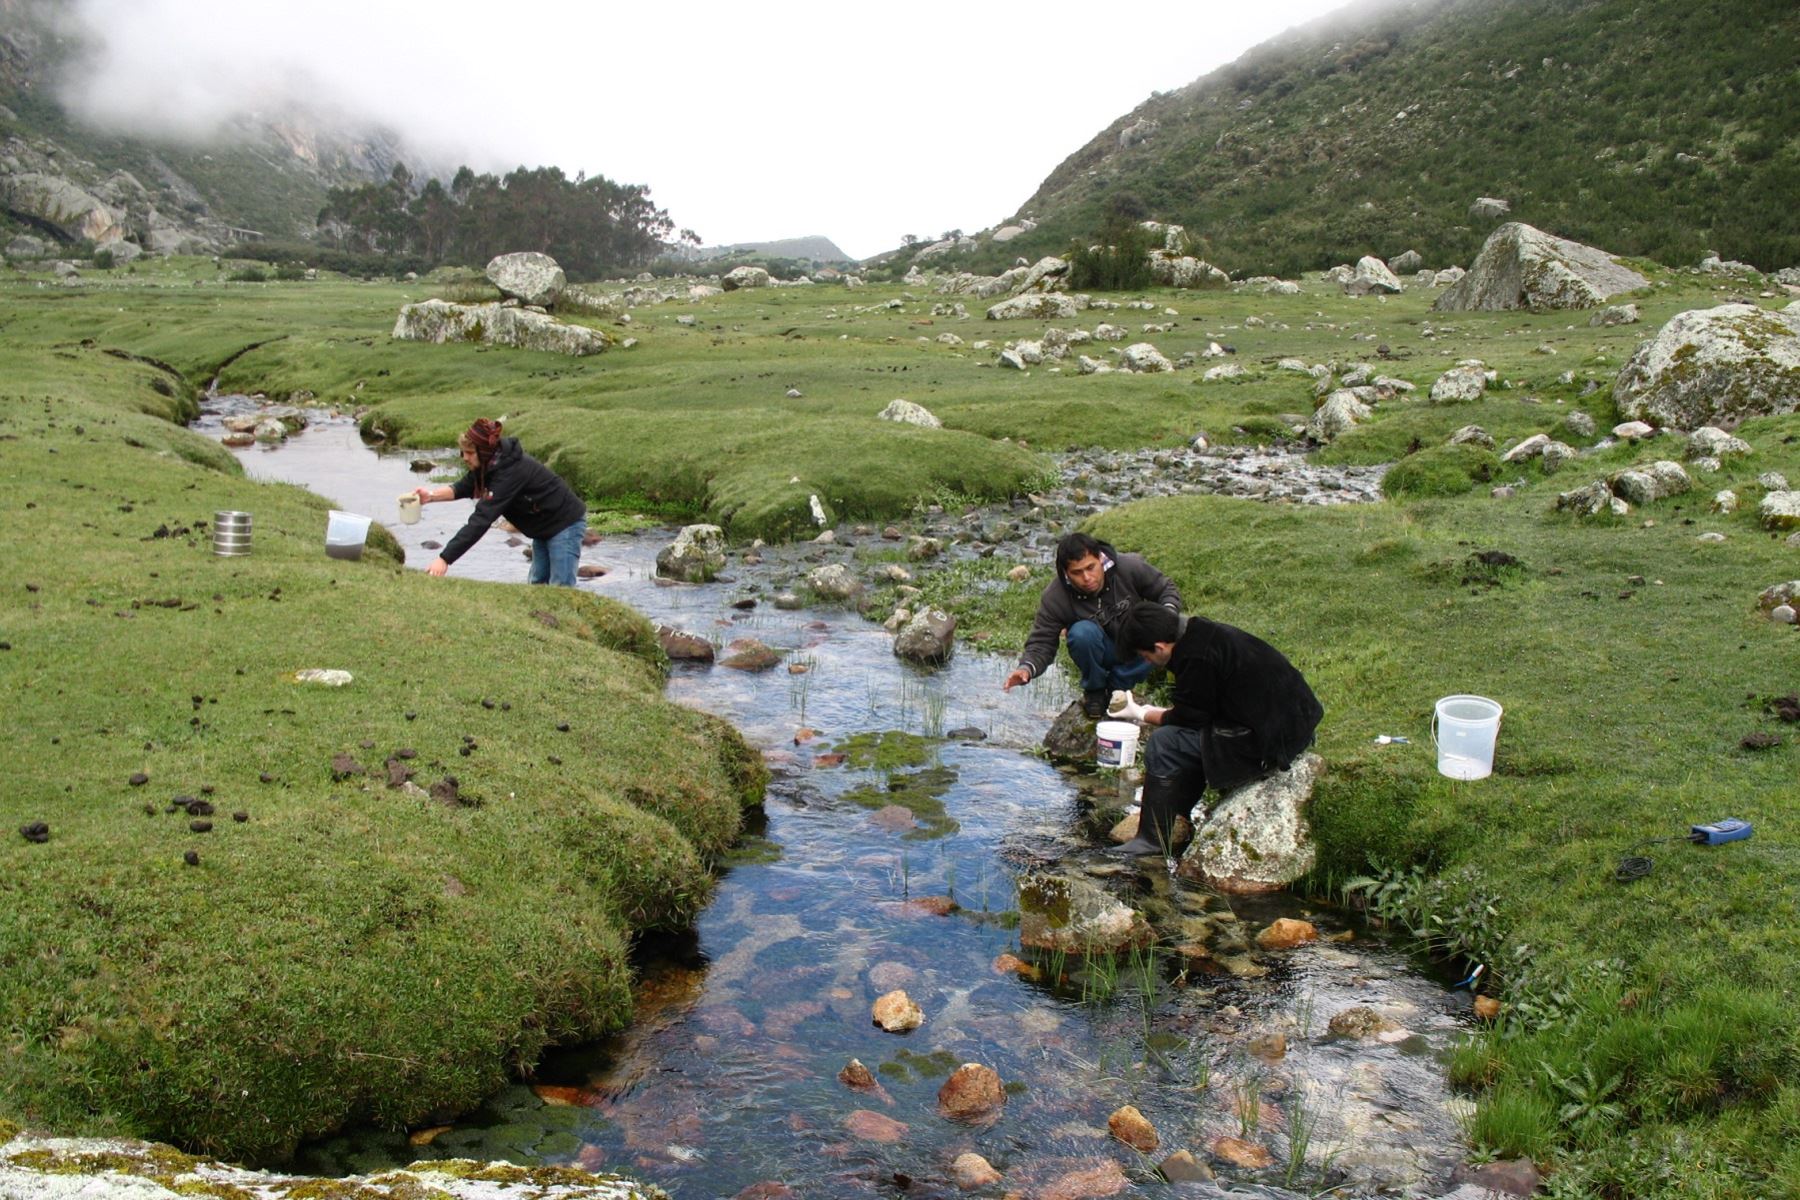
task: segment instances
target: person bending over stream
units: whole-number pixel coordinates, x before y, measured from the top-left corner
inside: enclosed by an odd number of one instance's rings
[[[1145,772],[1137,837],[1118,848],[1124,855],[1173,854],[1172,833],[1177,818],[1187,816],[1209,787],[1223,793],[1285,769],[1311,744],[1324,710],[1301,673],[1276,649],[1246,631],[1201,617],[1179,615],[1156,603],[1139,603],[1123,618],[1116,641],[1118,657],[1167,668],[1175,677],[1172,705],[1160,708],[1141,705],[1128,689],[1114,693],[1108,712],[1117,719],[1141,721],[1154,727],[1143,755]]]
[[[468,470],[454,485],[414,489],[421,503],[475,499],[472,515],[426,569],[434,578],[444,576],[451,565],[481,539],[496,520],[503,517],[533,542],[528,582],[573,587],[586,528],[584,503],[560,477],[523,451],[517,438],[502,436],[501,422],[481,417],[459,437],[458,445]]]
[[[1182,600],[1174,583],[1137,554],[1123,553],[1083,532],[1065,534],[1056,547],[1056,576],[1045,588],[1018,664],[1002,684],[1004,692],[1039,677],[1055,660],[1059,639],[1065,637],[1069,653],[1081,676],[1084,715],[1094,720],[1103,717],[1109,692],[1130,688],[1145,679],[1152,669],[1149,663],[1114,653],[1114,637],[1133,605],[1146,600],[1177,614]]]

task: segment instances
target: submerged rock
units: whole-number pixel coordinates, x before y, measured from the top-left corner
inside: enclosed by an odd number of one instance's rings
[[[1006,1097],[1000,1076],[991,1068],[979,1063],[965,1063],[957,1068],[940,1088],[937,1099],[939,1114],[948,1119],[970,1122],[988,1122],[998,1117],[1005,1104]]]
[[[937,665],[948,661],[953,654],[956,620],[954,616],[940,609],[926,609],[918,612],[900,629],[894,640],[893,651],[896,656],[912,662],[928,665]]]
[[[1081,876],[1036,874],[1022,879],[1018,887],[1020,915],[1019,935],[1021,946],[1077,954],[1116,953],[1151,944],[1156,935],[1143,915]]]

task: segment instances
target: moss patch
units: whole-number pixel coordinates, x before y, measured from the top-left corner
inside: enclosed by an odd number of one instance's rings
[[[918,735],[901,731],[860,732],[844,741],[836,748],[845,755],[845,766],[859,769],[873,769],[886,772],[921,766],[929,762],[934,741]]]
[[[955,782],[959,774],[952,768],[938,766],[912,772],[902,772],[890,775],[884,788],[870,785],[851,789],[843,795],[845,800],[871,810],[897,805],[913,813],[920,825],[904,834],[905,840],[927,840],[954,834],[961,826],[949,815],[941,797]]]

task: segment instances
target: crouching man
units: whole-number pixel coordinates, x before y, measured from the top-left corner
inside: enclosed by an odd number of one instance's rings
[[[1172,833],[1177,819],[1188,815],[1209,787],[1223,793],[1286,769],[1311,743],[1324,711],[1303,676],[1281,653],[1257,637],[1229,625],[1199,617],[1179,615],[1156,603],[1137,603],[1124,618],[1116,637],[1116,654],[1122,660],[1141,659],[1149,665],[1165,667],[1175,678],[1172,706],[1164,708],[1144,707],[1127,691],[1115,692],[1108,712],[1116,718],[1141,721],[1154,727],[1144,754],[1145,775],[1137,836],[1120,847],[1121,853],[1173,855]]]

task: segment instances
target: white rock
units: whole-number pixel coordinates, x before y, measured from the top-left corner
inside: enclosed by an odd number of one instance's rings
[[[924,407],[904,399],[894,399],[877,414],[879,419],[904,423],[934,429],[942,428],[942,422]]]
[[[1800,528],[1800,491],[1773,491],[1764,496],[1759,504],[1758,515],[1764,527],[1771,530],[1784,530]]]
[[[1519,222],[1512,222],[1497,228],[1484,244],[1469,272],[1439,297],[1432,307],[1439,311],[1497,310],[1523,308],[1543,310],[1595,307],[1615,294],[1648,286],[1648,279],[1598,249],[1552,235]]]
[[[1359,260],[1351,278],[1343,284],[1345,294],[1359,296],[1375,293],[1388,294],[1399,294],[1405,287],[1384,262],[1373,256],[1365,256]]]
[[[1800,404],[1800,308],[1769,310],[1747,304],[1731,304],[1679,313],[1628,359],[1615,381],[1613,398],[1621,414],[1679,428],[1734,423],[1750,416],[1792,413]]]
[[[1125,370],[1141,373],[1156,373],[1174,371],[1174,365],[1150,343],[1140,342],[1125,348],[1122,355],[1122,364]]]
[[[496,256],[488,262],[484,272],[489,281],[505,295],[519,299],[521,303],[546,307],[554,304],[566,286],[566,277],[557,262],[548,255],[536,252],[515,252]]]
[[[1430,393],[1431,403],[1455,403],[1468,402],[1480,399],[1487,386],[1488,380],[1486,370],[1481,365],[1465,365],[1452,368],[1444,373],[1433,383]]]

